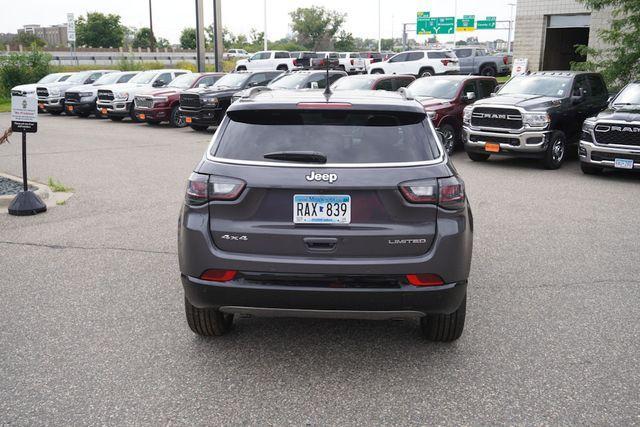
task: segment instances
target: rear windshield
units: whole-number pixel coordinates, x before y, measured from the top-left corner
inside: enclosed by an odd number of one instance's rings
[[[412,162],[432,160],[438,156],[437,146],[430,131],[424,114],[400,112],[361,111],[271,110],[269,111],[233,111],[228,113],[229,120],[221,135],[212,150],[212,155],[222,158],[248,161],[279,162],[283,161],[264,159],[266,153],[295,151],[317,152],[325,155],[328,163],[381,163]]]

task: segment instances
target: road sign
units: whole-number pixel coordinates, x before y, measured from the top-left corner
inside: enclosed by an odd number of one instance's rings
[[[417,12],[416,30],[417,34],[429,34],[428,29],[428,24],[430,16],[430,12]]]
[[[528,58],[517,58],[513,60],[513,63],[512,72],[511,77],[519,75],[524,74],[528,71]]]
[[[454,34],[454,27],[455,17],[431,17],[426,20],[425,34]]]
[[[77,41],[76,40],[76,34],[75,23],[74,14],[72,13],[68,13],[67,16],[67,37],[68,41],[73,42]]]
[[[475,29],[475,16],[473,15],[463,15],[465,16],[461,19],[457,19],[456,24],[456,31],[460,32],[469,31],[474,31]]]
[[[481,20],[477,21],[477,29],[480,30],[491,30],[496,29],[496,22],[495,17],[492,21],[488,18],[485,20]]]
[[[37,98],[34,92],[23,96],[19,96],[13,95],[11,99],[12,101],[12,109],[11,113],[12,127],[13,132],[28,132],[33,133],[37,131],[37,123],[38,111]]]

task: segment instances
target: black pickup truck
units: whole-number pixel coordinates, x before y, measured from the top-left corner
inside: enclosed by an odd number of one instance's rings
[[[596,116],[589,118],[584,122],[579,149],[579,156],[582,171],[586,174],[597,174],[604,169],[610,168],[617,169],[640,170],[640,81],[634,81],[629,84],[617,95],[612,99],[607,109]]]
[[[234,94],[245,89],[258,86],[265,86],[276,77],[280,75],[283,71],[240,71],[227,74],[221,78],[212,86],[204,88],[196,88],[184,91],[180,96],[180,105],[179,112],[184,117],[186,122],[192,129],[202,131],[211,126],[219,124],[231,102]]]
[[[561,166],[566,156],[568,144],[576,144],[580,138],[583,122],[606,108],[609,96],[604,80],[600,74],[588,72],[558,71],[544,71],[513,77],[492,97],[481,100],[465,108],[463,120],[463,138],[468,156],[475,161],[486,161],[492,154],[539,158],[546,169],[556,169]]]

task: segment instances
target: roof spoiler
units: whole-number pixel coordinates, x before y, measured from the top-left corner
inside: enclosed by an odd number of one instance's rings
[[[411,92],[410,92],[407,88],[403,87],[397,90],[402,95],[405,100],[413,100],[415,99]]]
[[[271,91],[271,88],[264,86],[257,86],[249,89],[246,94],[241,97],[244,99],[250,99],[258,94],[262,92]]]

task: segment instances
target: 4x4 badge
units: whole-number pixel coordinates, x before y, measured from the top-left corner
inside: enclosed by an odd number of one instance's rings
[[[315,172],[316,171],[312,171],[304,178],[308,181],[325,181],[331,183],[335,182],[338,178],[337,174],[333,173],[323,173],[323,174]]]

